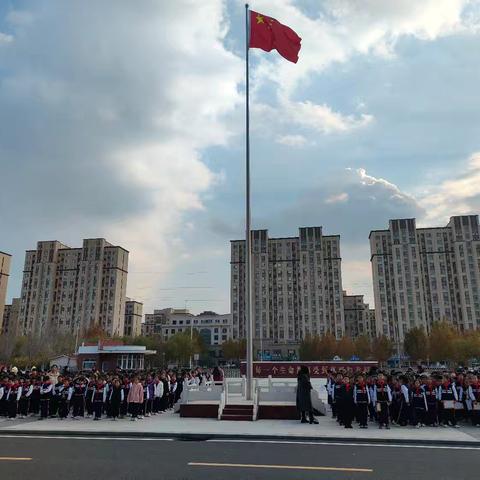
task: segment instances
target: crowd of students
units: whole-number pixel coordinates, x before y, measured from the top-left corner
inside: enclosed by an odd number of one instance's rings
[[[374,370],[355,374],[351,371],[329,372],[326,387],[333,417],[345,428],[351,428],[355,420],[361,428],[368,428],[369,422],[377,424],[379,428],[389,429],[391,425],[405,426],[410,425],[418,428],[427,426],[434,427],[441,426],[458,428],[458,421],[471,422],[475,427],[480,427],[480,372],[460,370],[455,372],[429,373],[410,369],[405,372],[387,372]]]
[[[69,417],[73,419],[92,418],[97,421],[105,417],[115,420],[130,417],[132,421],[160,414],[172,408],[179,399],[185,386],[189,385],[223,381],[223,372],[217,367],[213,371],[199,369],[178,371],[168,370],[141,372],[124,372],[119,370],[105,374],[97,371],[83,372],[74,376],[67,373],[62,375],[55,367],[49,372],[42,372],[35,369],[20,373],[16,368],[0,374],[0,415],[11,420],[18,418],[36,417],[40,420],[55,417],[63,420]]]

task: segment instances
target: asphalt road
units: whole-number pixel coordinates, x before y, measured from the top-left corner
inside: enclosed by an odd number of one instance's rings
[[[53,478],[117,480],[242,480],[246,479],[291,480],[304,479],[327,480],[401,480],[408,478],[462,480],[477,479],[480,466],[480,449],[457,447],[403,447],[391,445],[319,444],[213,441],[203,442],[154,439],[150,440],[114,439],[10,437],[0,434],[0,480],[49,480]]]

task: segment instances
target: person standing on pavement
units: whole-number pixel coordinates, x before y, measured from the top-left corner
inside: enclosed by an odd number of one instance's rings
[[[345,428],[349,429],[353,428],[352,426],[352,422],[355,416],[355,412],[354,391],[353,387],[350,382],[350,378],[346,375],[343,380],[343,385],[341,389],[340,398],[340,409],[341,415]]]
[[[297,386],[296,403],[298,411],[301,413],[301,423],[307,423],[306,415],[308,414],[310,424],[318,424],[318,421],[314,418],[313,409],[311,398],[311,391],[313,388],[311,384],[309,370],[307,366],[301,366],[297,376]]]
[[[144,401],[144,396],[143,385],[139,382],[139,378],[135,377],[129,391],[127,400],[131,408],[132,417],[131,420],[133,421],[137,421],[140,411]]]

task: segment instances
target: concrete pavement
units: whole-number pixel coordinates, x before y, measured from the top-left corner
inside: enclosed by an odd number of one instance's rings
[[[480,429],[465,425],[458,429],[425,427],[418,429],[411,427],[393,427],[389,430],[379,430],[374,423],[366,430],[355,428],[350,430],[340,427],[331,417],[318,417],[319,425],[301,424],[297,421],[281,420],[261,420],[254,422],[243,421],[237,422],[218,421],[214,419],[180,418],[178,414],[167,413],[133,422],[126,418],[115,422],[105,418],[98,422],[89,419],[77,420],[69,419],[65,420],[51,419],[40,421],[33,418],[11,422],[6,420],[0,421],[0,433],[21,434],[80,435],[143,436],[172,436],[179,437],[196,436],[202,438],[250,438],[330,440],[372,442],[435,443],[480,444]]]

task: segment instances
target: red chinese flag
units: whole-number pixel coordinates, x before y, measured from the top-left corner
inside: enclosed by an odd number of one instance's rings
[[[298,60],[298,56],[301,46],[301,38],[289,27],[280,23],[275,19],[250,10],[250,33],[249,48],[259,48],[265,51],[269,52],[275,48],[282,57],[296,64]]]

